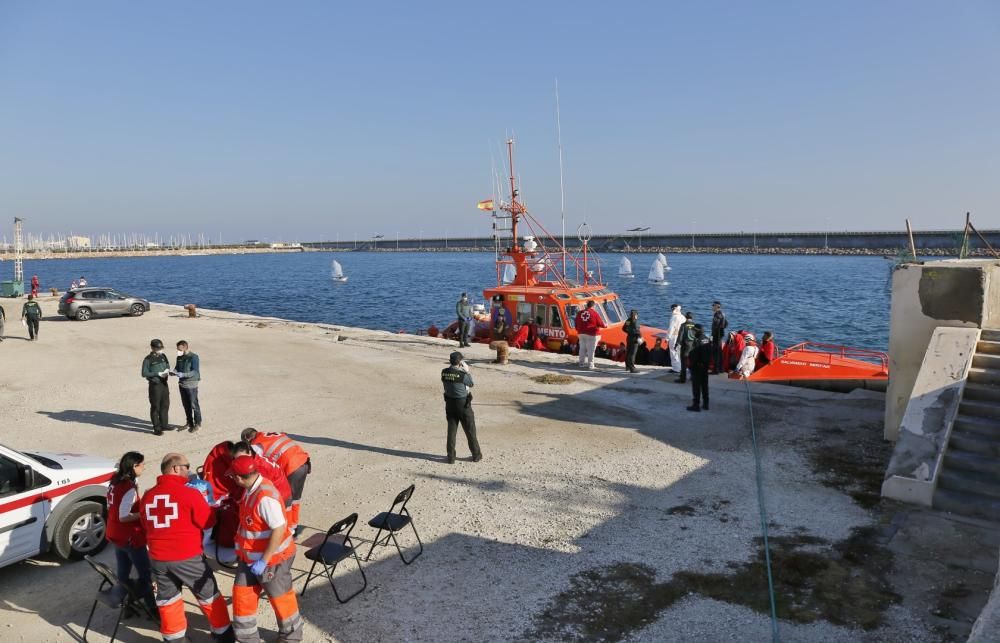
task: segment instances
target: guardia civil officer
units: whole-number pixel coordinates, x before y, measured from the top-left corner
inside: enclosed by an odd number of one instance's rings
[[[24,320],[28,328],[30,341],[36,341],[38,338],[40,321],[42,317],[42,311],[38,302],[34,300],[34,296],[29,294],[26,302],[22,308],[22,320]]]
[[[151,351],[143,360],[141,372],[141,376],[147,380],[149,385],[148,392],[151,421],[155,435],[162,435],[164,430],[168,429],[169,393],[168,378],[170,371],[169,361],[162,351],[164,346],[162,341],[154,338],[150,343]]]
[[[446,415],[448,425],[447,432],[447,462],[452,465],[456,459],[455,444],[458,425],[460,422],[465,433],[474,462],[478,462],[483,458],[476,434],[475,416],[472,407],[472,396],[469,390],[474,384],[461,352],[451,352],[449,361],[450,365],[441,371],[441,380],[443,384]]]

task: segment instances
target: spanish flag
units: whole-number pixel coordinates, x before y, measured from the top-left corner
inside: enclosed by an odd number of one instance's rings
[[[477,207],[481,210],[490,211],[494,210],[494,202],[491,198],[487,200],[479,201]]]

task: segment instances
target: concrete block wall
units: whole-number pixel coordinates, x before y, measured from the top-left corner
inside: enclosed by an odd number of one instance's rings
[[[1000,328],[1000,260],[962,260],[952,259],[900,266],[893,274],[889,340],[890,378],[886,399],[884,437],[892,442],[896,440],[926,352],[935,329],[942,327],[969,328]]]

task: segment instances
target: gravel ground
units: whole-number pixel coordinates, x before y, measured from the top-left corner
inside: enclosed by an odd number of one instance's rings
[[[128,449],[141,450],[154,464],[167,451],[181,450],[198,462],[217,441],[236,438],[244,426],[292,433],[312,455],[314,471],[307,484],[302,514],[308,536],[355,510],[362,516],[354,535],[366,540],[374,534],[363,521],[387,507],[394,493],[415,482],[411,511],[426,547],[423,557],[405,567],[391,549],[379,549],[365,566],[369,589],[345,606],[335,602],[329,588],[314,580],[300,604],[309,641],[705,640],[767,640],[771,633],[767,616],[748,607],[690,592],[651,608],[675,572],[729,574],[756,556],[760,525],[743,384],[713,377],[712,412],[686,413],[690,390],[658,368],[628,378],[620,365],[603,362],[595,372],[579,372],[565,356],[514,352],[511,366],[492,366],[486,346],[465,349],[476,382],[474,403],[485,460],[474,465],[459,434],[459,463],[444,463],[444,415],[438,374],[454,344],[440,340],[338,327],[302,324],[208,311],[198,320],[186,319],[179,308],[158,305],[142,318],[101,319],[83,323],[47,318],[37,344],[13,339],[0,344],[0,393],[4,405],[3,443],[14,448],[82,452],[115,458]],[[835,544],[878,519],[841,488],[825,483],[811,456],[832,426],[849,440],[857,432],[880,435],[883,399],[874,393],[833,394],[759,384],[753,398],[763,445],[764,481],[772,536],[810,536]],[[60,565],[45,556],[0,570],[0,641],[77,641],[98,579],[82,564]],[[200,434],[174,433],[158,438],[142,429],[148,411],[139,366],[153,336],[169,345],[186,338],[202,359],[204,429]],[[614,603],[600,605],[624,624],[610,632],[566,598],[576,579],[600,569],[631,569],[639,564],[651,595],[639,595],[633,616]],[[885,609],[877,626],[866,631],[820,619],[808,624],[781,622],[785,641],[926,640],[921,611],[902,602]],[[119,633],[122,641],[157,640],[156,632],[135,618]],[[207,640],[206,624],[186,594],[193,641]],[[545,373],[571,374],[575,379],[567,385],[543,384],[530,378]],[[266,638],[275,628],[270,609],[262,603],[261,622]],[[337,575],[347,588],[361,579],[347,564]],[[295,567],[299,589],[309,566],[300,551]],[[110,632],[111,613],[101,611],[96,630]],[[176,393],[170,411],[175,424],[183,415]],[[232,575],[222,570],[219,581],[228,595]],[[140,482],[144,489],[154,483],[153,466]],[[755,596],[766,596],[766,580],[761,576]]]

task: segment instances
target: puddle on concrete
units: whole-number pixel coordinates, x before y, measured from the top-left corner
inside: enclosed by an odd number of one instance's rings
[[[859,505],[867,509],[873,509],[881,504],[881,487],[885,474],[885,468],[891,455],[891,444],[882,440],[881,426],[869,425],[848,435],[842,431],[821,431],[822,437],[809,440],[807,453],[815,473],[820,476],[820,482],[826,486],[844,491]]]
[[[525,638],[582,641],[618,641],[656,620],[661,612],[691,593],[733,604],[743,605],[763,614],[770,614],[763,549],[758,541],[756,559],[745,563],[731,563],[728,573],[678,572],[665,582],[657,582],[654,570],[645,564],[626,562],[582,571],[571,578],[569,588],[552,599]],[[778,536],[771,539],[772,565],[779,619],[800,623],[810,623],[822,620],[838,625],[869,630],[880,627],[884,611],[901,600],[887,580],[893,564],[893,554],[883,546],[878,528],[857,528],[847,539],[834,543],[809,535]]]

